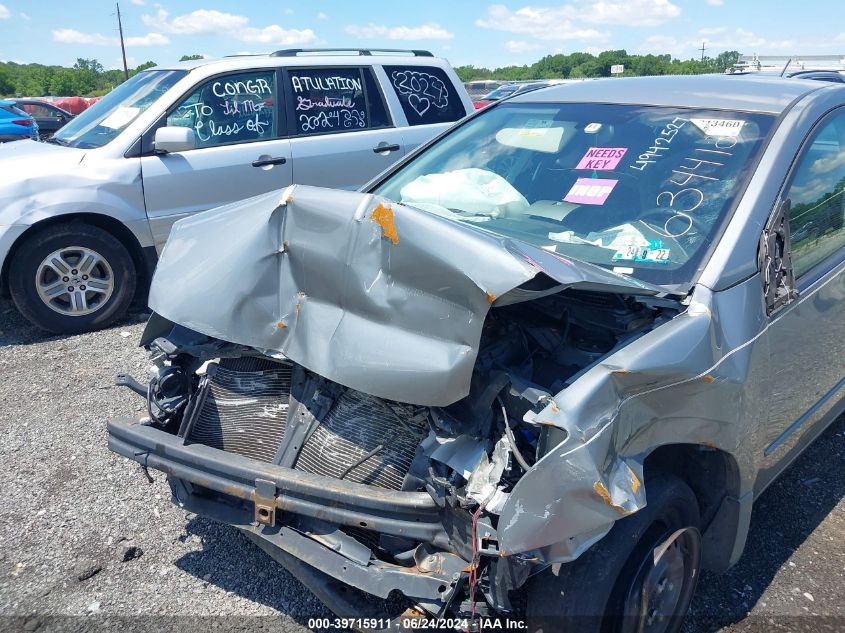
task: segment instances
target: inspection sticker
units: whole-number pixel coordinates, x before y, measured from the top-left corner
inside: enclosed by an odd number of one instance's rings
[[[627,261],[656,263],[661,264],[669,263],[670,249],[664,248],[661,240],[651,240],[647,246],[631,245],[626,246],[618,250],[612,258],[613,262],[622,260]]]
[[[606,179],[578,178],[573,186],[562,200],[576,204],[603,205],[619,180]]]
[[[575,169],[614,170],[627,151],[627,148],[606,148],[590,147],[577,165]]]
[[[703,132],[706,136],[723,137],[733,137],[738,136],[745,123],[745,120],[721,119],[708,119],[690,118],[691,123]]]

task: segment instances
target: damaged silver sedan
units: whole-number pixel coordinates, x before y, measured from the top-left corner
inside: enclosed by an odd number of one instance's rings
[[[160,260],[150,295],[153,314],[142,339],[155,365],[148,388],[133,384],[148,400],[148,417],[108,423],[111,450],[167,474],[175,502],[186,509],[237,527],[302,581],[335,612],[346,617],[472,617],[525,613],[532,629],[676,631],[688,607],[701,569],[725,570],[742,555],[753,499],[843,410],[845,381],[845,87],[792,80],[682,77],[592,82],[542,90],[500,103],[461,123],[357,194],[297,185],[177,222]],[[356,599],[348,586],[380,598],[405,597],[385,603]],[[384,615],[387,603],[405,610]]]

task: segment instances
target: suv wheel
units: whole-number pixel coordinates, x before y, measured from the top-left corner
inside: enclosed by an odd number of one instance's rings
[[[134,295],[136,283],[136,270],[129,252],[113,235],[98,227],[79,223],[68,223],[49,227],[27,238],[14,255],[9,267],[9,281],[12,298],[19,311],[30,321],[39,327],[55,333],[78,333],[102,328],[125,313]]]
[[[695,495],[681,479],[669,475],[659,475],[647,483],[648,505],[636,514],[618,521],[607,535],[573,562],[554,566],[537,575],[529,585],[527,612],[530,630],[548,633],[562,630],[587,633],[672,633],[679,630],[692,598],[699,576],[701,537],[699,531],[699,511]]]

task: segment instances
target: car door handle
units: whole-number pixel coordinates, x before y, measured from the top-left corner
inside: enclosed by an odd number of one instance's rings
[[[251,165],[254,167],[260,167],[264,166],[273,165],[285,164],[287,161],[285,157],[274,157],[270,158],[264,159],[259,159],[252,161]]]
[[[399,144],[393,144],[381,143],[372,149],[376,153],[398,151],[402,148]]]

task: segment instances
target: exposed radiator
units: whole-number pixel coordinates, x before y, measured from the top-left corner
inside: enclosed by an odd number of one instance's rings
[[[198,443],[266,462],[271,462],[278,450],[286,429],[292,371],[290,365],[256,357],[222,358],[209,380],[207,395],[187,438],[186,443]]]
[[[296,469],[316,474],[339,478],[352,466],[343,479],[351,481],[396,490],[400,490],[405,475],[410,468],[417,446],[427,430],[425,422],[413,420],[413,407],[388,402],[348,388],[339,397],[321,424],[311,435],[303,446],[295,464]],[[381,444],[383,448],[362,462],[361,460]]]

